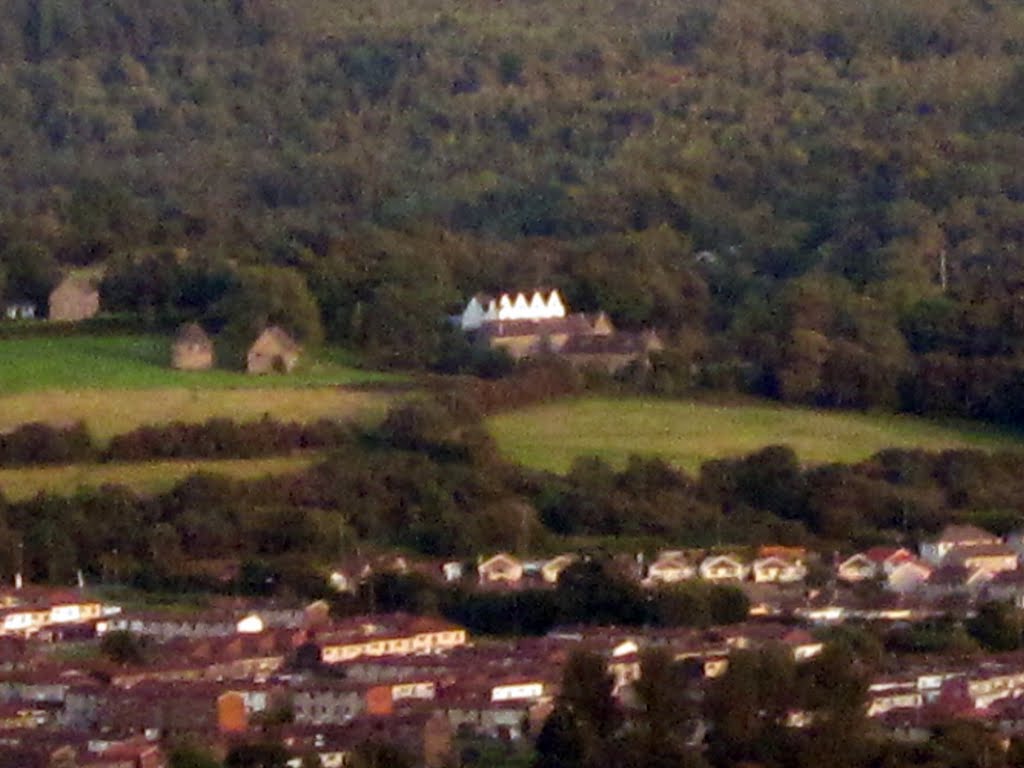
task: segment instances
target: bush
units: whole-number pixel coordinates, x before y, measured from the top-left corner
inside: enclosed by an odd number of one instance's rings
[[[197,458],[250,458],[288,453],[299,450],[336,448],[350,441],[352,431],[343,424],[325,419],[307,425],[294,422],[282,422],[266,417],[256,422],[238,423],[229,419],[215,418],[200,424],[173,423],[165,426],[142,426],[130,432],[113,437],[102,457],[108,461],[138,461],[158,459]]]
[[[68,426],[54,426],[42,423],[34,422],[19,427],[10,432],[0,435],[0,466],[20,466],[36,464],[59,464],[84,461],[95,457],[95,446],[83,422]]]
[[[491,380],[477,379],[466,379],[461,381],[460,391],[484,415],[526,407],[581,393],[585,388],[585,382],[579,371],[563,361],[555,359],[545,359],[520,365],[511,375]],[[442,382],[443,386],[450,387],[452,382],[447,379]]]
[[[124,315],[120,314],[112,315],[104,315],[73,322],[28,321],[16,323],[0,323],[0,340],[28,338],[58,338],[100,336],[114,334],[151,332],[155,330],[164,330],[171,331],[177,328],[183,318],[178,316],[161,319],[155,324],[136,314]]]
[[[112,438],[106,449],[101,451],[82,422],[67,426],[56,426],[34,422],[0,435],[0,466],[24,466],[46,464],[61,464],[99,460],[133,462],[166,459],[242,459],[284,454],[295,451],[334,449],[350,443],[354,437],[351,428],[343,423],[326,419],[307,424],[277,421],[268,417],[255,422],[239,423],[229,419],[215,418],[199,424],[174,423],[160,426],[145,425]]]

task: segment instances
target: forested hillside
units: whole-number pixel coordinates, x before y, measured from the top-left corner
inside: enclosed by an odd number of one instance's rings
[[[8,294],[39,292],[44,277],[25,263],[110,261],[127,271],[126,253],[185,247],[196,258],[300,268],[319,304],[328,338],[427,364],[437,359],[445,342],[433,321],[478,288],[558,286],[577,310],[607,309],[622,326],[655,325],[675,343],[663,366],[665,388],[684,386],[691,370],[713,386],[742,386],[785,399],[844,406],[879,405],[1021,422],[1024,252],[1024,4],[1009,0],[685,0],[514,0],[6,0],[0,38],[0,188]],[[127,294],[158,309],[198,305],[175,288]]]

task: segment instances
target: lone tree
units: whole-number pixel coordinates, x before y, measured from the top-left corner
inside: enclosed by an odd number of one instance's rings
[[[614,682],[608,673],[604,659],[599,655],[588,652],[577,652],[570,657],[564,672],[561,693],[538,738],[537,747],[538,753],[537,768],[588,768],[602,765],[608,747],[622,723],[621,714],[612,696]]]
[[[128,631],[119,630],[110,632],[104,635],[100,643],[100,650],[103,655],[115,663],[123,666],[138,665],[142,664],[146,661],[145,643],[135,635]]]
[[[238,281],[219,304],[217,313],[225,323],[224,336],[232,357],[239,355],[266,327],[278,325],[305,346],[316,346],[322,342],[323,336],[319,306],[310,292],[304,277],[294,269],[278,267],[251,267],[239,270]]]

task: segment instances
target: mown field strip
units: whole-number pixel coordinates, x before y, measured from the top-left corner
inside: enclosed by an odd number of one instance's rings
[[[357,368],[352,354],[338,348],[326,347],[304,357],[295,371],[287,375],[252,376],[241,371],[220,367],[206,371],[180,371],[170,367],[171,337],[153,334],[130,335],[46,337],[0,339],[0,394],[8,394],[54,390],[107,389],[286,389],[309,387],[345,386],[402,382],[404,378],[395,374]]]
[[[749,453],[767,445],[784,444],[791,446],[805,463],[858,462],[887,447],[917,447],[929,450],[964,447],[992,450],[1021,450],[1024,446],[1021,436],[976,423],[936,421],[901,415],[852,413],[788,407],[765,403],[727,405],[647,399],[619,399],[589,398],[555,403],[500,415],[488,421],[504,455],[529,466],[564,473],[577,456],[598,456],[620,466],[633,454],[660,456],[689,471],[696,471],[704,461]]]
[[[151,493],[165,491],[183,479],[198,472],[203,472],[244,479],[286,474],[302,470],[318,460],[317,454],[250,459],[204,460],[184,460],[103,464],[77,464],[46,467],[16,468],[0,469],[0,493],[9,500],[23,500],[42,492],[63,495],[71,494],[80,488],[97,487],[106,484],[119,484],[141,492]]]
[[[164,424],[176,421],[195,423],[219,416],[241,421],[252,421],[267,415],[276,419],[306,422],[321,418],[344,419],[375,418],[385,411],[392,398],[387,393],[331,387],[257,390],[205,389],[128,390],[110,389],[90,389],[25,393],[0,397],[0,431],[28,422],[41,421],[57,424],[84,421],[95,438],[102,442],[114,435],[148,424]]]

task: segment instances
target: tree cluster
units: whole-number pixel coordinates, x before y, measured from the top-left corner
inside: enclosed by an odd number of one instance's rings
[[[324,440],[335,449],[322,463],[288,477],[246,481],[198,475],[152,497],[111,485],[66,496],[45,495],[0,506],[0,573],[13,574],[22,544],[26,576],[62,583],[79,569],[108,578],[191,576],[197,563],[227,560],[252,564],[246,583],[274,583],[260,568],[288,574],[306,585],[314,563],[342,557],[363,545],[404,548],[432,556],[476,556],[501,551],[530,552],[566,549],[565,536],[634,553],[664,548],[788,544],[810,546],[828,554],[841,547],[900,542],[910,544],[952,522],[972,522],[1002,534],[1024,525],[1024,457],[958,449],[938,453],[890,449],[856,465],[802,466],[792,449],[771,446],[744,457],[707,462],[695,478],[657,459],[634,457],[620,470],[595,459],[580,459],[565,476],[529,470],[502,461],[472,404],[455,396],[397,405],[379,425],[359,433],[326,424],[297,430],[268,421],[245,426],[212,423],[195,427],[173,426],[135,433],[140,445],[154,445],[184,435],[175,455],[219,455],[235,438],[247,443],[250,430],[271,446],[311,445]],[[593,594],[603,597],[579,611],[581,615],[611,610],[619,621],[635,602],[615,579]],[[664,616],[716,614],[710,594],[680,594],[678,604],[664,607]],[[35,427],[18,433],[30,446]]]
[[[434,600],[448,617],[477,633],[502,635],[543,634],[556,626],[577,625],[668,627],[702,627],[737,623],[748,619],[749,602],[743,591],[734,586],[697,583],[643,590],[635,581],[615,571],[611,564],[597,556],[588,557],[563,571],[554,590],[519,590],[508,594],[454,590]],[[430,604],[420,592],[413,592],[400,601],[388,605],[394,610],[414,610]],[[381,580],[393,583],[397,577],[385,576]],[[374,584],[374,594],[380,595],[379,584]]]
[[[279,455],[301,450],[331,450],[351,443],[356,439],[352,429],[344,423],[327,419],[322,419],[311,423],[283,422],[265,416],[257,421],[240,423],[226,418],[215,418],[199,424],[174,423],[163,426],[143,426],[129,432],[114,436],[100,454],[103,461],[138,461],[160,459],[200,458],[252,458],[262,456]]]
[[[699,671],[659,650],[647,650],[641,658],[641,678],[616,701],[612,696],[613,684],[602,658],[582,651],[570,658],[565,671],[560,695],[537,740],[537,768],[553,767],[578,768],[602,765],[654,768],[658,766],[730,766],[740,764],[793,767],[819,765],[823,759],[837,765],[868,765],[876,746],[865,739],[864,703],[867,690],[865,668],[841,647],[831,648],[815,659],[797,664],[785,648],[770,646],[758,651],[732,652],[726,674],[708,682]],[[809,726],[795,729],[792,717],[799,713]],[[697,750],[705,732],[707,749]]]
[[[62,464],[86,461],[96,456],[96,448],[92,438],[84,424],[80,422],[70,426],[55,426],[43,423],[26,423],[0,435],[0,466],[22,466],[40,464]]]

